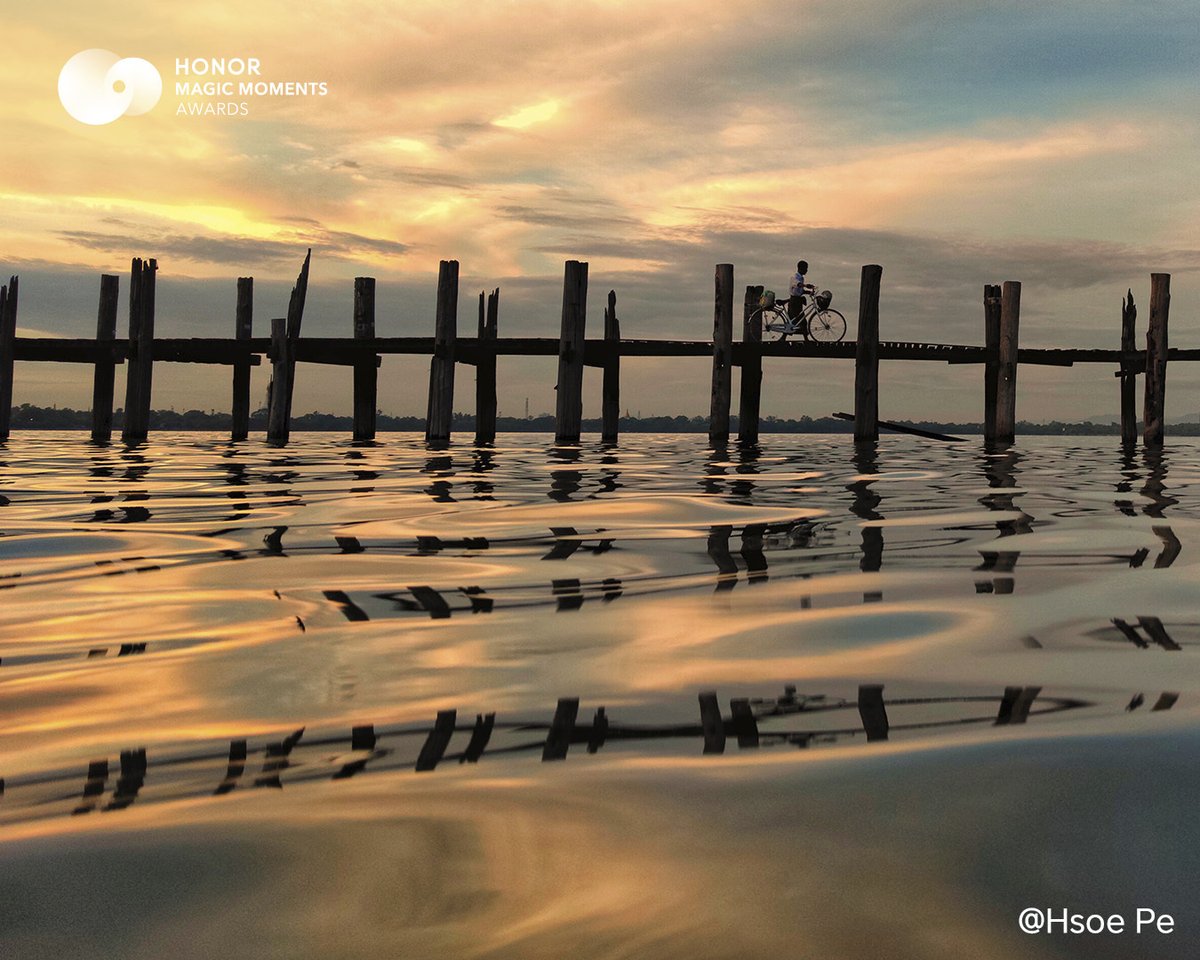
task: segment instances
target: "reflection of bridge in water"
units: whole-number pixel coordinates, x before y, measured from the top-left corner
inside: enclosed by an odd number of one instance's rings
[[[61,770],[0,780],[0,820],[23,820],[59,811],[75,815],[124,809],[138,799],[167,800],[228,793],[243,787],[280,788],[307,782],[346,779],[369,770],[431,772],[444,763],[475,764],[486,757],[539,753],[543,762],[565,760],[574,745],[593,755],[609,744],[692,740],[704,755],[724,754],[731,740],[742,750],[775,747],[809,748],[826,744],[882,742],[901,734],[975,726],[1010,727],[1055,714],[1097,706],[1079,698],[1044,695],[1040,686],[1009,686],[1001,694],[894,698],[885,700],[882,685],[861,685],[855,701],[799,693],[790,685],[776,698],[732,698],[724,715],[714,691],[699,694],[699,722],[672,724],[624,724],[611,719],[605,707],[597,707],[590,722],[581,722],[579,698],[560,698],[551,720],[498,720],[495,713],[478,714],[472,723],[460,724],[456,709],[439,711],[432,724],[359,725],[346,734],[312,735],[303,728],[252,747],[248,739],[233,739],[226,750],[208,749],[149,758],[145,747],[121,751],[115,769],[108,758],[92,761],[86,768],[82,790],[64,790],[79,775],[77,771]],[[1179,694],[1164,692],[1150,710],[1170,710]],[[1125,709],[1132,712],[1145,702],[1141,693]]]

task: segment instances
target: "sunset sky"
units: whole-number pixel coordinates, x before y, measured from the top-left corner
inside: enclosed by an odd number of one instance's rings
[[[21,274],[20,331],[76,336],[93,333],[100,272],[122,274],[122,310],[131,256],[158,257],[158,330],[169,337],[230,335],[236,276],[256,276],[255,330],[282,313],[306,246],[314,251],[306,334],[350,334],[351,277],[377,276],[379,335],[430,334],[438,259],[461,261],[460,333],[473,335],[477,291],[501,286],[500,334],[556,335],[563,260],[590,262],[589,330],[598,333],[604,294],[614,288],[626,337],[707,337],[711,332],[713,264],[734,262],[736,281],[783,289],[798,257],[854,323],[860,265],[883,263],[882,336],[973,344],[982,338],[982,284],[1023,280],[1022,343],[1039,346],[1117,346],[1120,296],[1132,286],[1144,322],[1151,270],[1172,272],[1172,345],[1199,346],[1197,146],[1200,142],[1200,11],[1193,2],[957,2],[914,0],[713,3],[679,2],[280,2],[129,5],[73,1],[29,6],[6,17],[4,145],[0,152],[0,271]],[[57,74],[71,56],[92,46],[151,61],[163,76],[163,98],[150,113],[91,128],[71,118],[57,99]],[[327,96],[210,98],[248,103],[246,117],[181,117],[174,82],[177,57],[259,57],[265,81],[326,81]],[[979,420],[980,369],[894,362],[883,364],[881,416]],[[1022,369],[1019,416],[1030,419],[1103,415],[1119,407],[1110,369]],[[851,364],[768,363],[763,413],[822,416],[850,405]],[[642,413],[704,413],[708,395],[706,362],[634,360],[625,363],[623,404]],[[211,368],[156,369],[154,406],[228,408],[229,382]],[[91,371],[25,363],[18,370],[14,402],[87,406]],[[500,361],[501,414],[553,410],[553,361]],[[385,358],[380,403],[387,413],[424,413],[425,363],[417,358]],[[349,412],[349,372],[303,368],[294,409]],[[1200,411],[1200,375],[1171,369],[1168,416]],[[470,409],[472,370],[459,368],[458,408]],[[597,377],[589,377],[584,416],[598,416]]]

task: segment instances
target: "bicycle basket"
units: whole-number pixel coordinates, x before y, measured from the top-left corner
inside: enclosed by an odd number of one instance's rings
[[[815,296],[815,303],[819,309],[824,310],[830,306],[833,296],[831,291],[827,290],[823,290]]]
[[[764,309],[771,309],[775,306],[776,296],[775,292],[771,290],[765,290],[759,299],[759,306]]]

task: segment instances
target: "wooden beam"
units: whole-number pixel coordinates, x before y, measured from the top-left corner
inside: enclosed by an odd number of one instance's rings
[[[1167,360],[1168,356],[1168,323],[1170,300],[1170,274],[1154,273],[1151,277],[1150,309],[1148,321],[1144,392],[1143,441],[1146,446],[1161,446],[1163,442]]]
[[[879,298],[883,266],[871,264],[862,266],[860,282],[860,299],[855,359],[855,441],[878,441],[878,424],[879,311]]]
[[[353,368],[353,441],[373,441],[376,434],[377,391],[377,367],[378,355],[369,355],[356,362]],[[356,340],[375,339],[375,279],[370,277],[357,277],[354,282],[353,315],[353,335]]]
[[[132,261],[130,295],[129,357],[122,438],[126,443],[137,443],[145,440],[148,434],[151,405],[154,343],[155,287],[156,259],[146,261],[136,258]]]
[[[714,321],[712,345],[712,376],[709,433],[710,446],[722,446],[728,443],[730,427],[731,376],[733,363],[732,348],[734,268],[732,264],[717,264],[715,271]]]
[[[580,439],[582,416],[582,398],[588,269],[587,262],[567,261],[565,266],[559,352],[556,410],[556,445],[577,445]]]
[[[459,266],[458,261],[440,261],[435,318],[435,334],[430,367],[425,443],[437,446],[447,446],[451,436],[453,412]]]
[[[14,275],[6,286],[0,287],[0,440],[7,440],[10,433],[15,352],[15,338],[19,281]]]
[[[115,378],[115,361],[110,357],[97,360],[94,367],[93,384],[91,441],[98,443],[107,443],[111,440]],[[98,310],[96,339],[98,343],[115,343],[119,292],[119,277],[115,275],[102,275]]]
[[[603,363],[602,406],[602,444],[617,444],[619,435],[620,401],[620,343],[621,339],[619,319],[616,314],[616,293],[610,290],[604,316],[604,338],[606,350]]]
[[[231,441],[247,440],[249,429],[251,372],[252,364],[248,355],[245,359],[234,363],[232,383],[231,430]],[[237,279],[237,294],[235,316],[235,341],[247,341],[251,339],[253,332],[253,277],[243,277]]]
[[[1002,445],[1013,444],[1015,437],[1016,407],[1016,383],[1018,362],[1021,283],[1007,280],[1002,286],[998,354],[998,366],[995,416],[995,443]]]
[[[480,292],[478,332],[478,355],[476,359],[476,424],[475,445],[494,444],[496,432],[497,402],[496,355],[494,348],[498,335],[498,317],[499,287],[485,297],[484,293]]]
[[[1121,374],[1120,392],[1121,400],[1121,433],[1122,443],[1129,444],[1136,442],[1137,436],[1136,392],[1136,375],[1134,364],[1129,359],[1122,359],[1120,366]],[[1136,349],[1136,307],[1130,288],[1122,302],[1121,350],[1123,354],[1132,354]]]
[[[984,288],[984,324],[986,359],[984,369],[984,432],[985,442],[990,443],[995,442],[998,380],[999,376],[999,354],[1001,303],[1001,285],[987,284]]]
[[[759,309],[759,301],[764,288],[760,285],[746,287],[743,306],[743,319],[738,437],[740,444],[757,444],[759,437],[762,373],[762,315]]]

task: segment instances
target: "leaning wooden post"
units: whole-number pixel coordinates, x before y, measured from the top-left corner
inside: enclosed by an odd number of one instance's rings
[[[620,366],[621,362],[620,345],[621,338],[619,320],[615,312],[616,296],[615,291],[610,291],[604,317],[604,331],[605,347],[602,392],[602,444],[617,444],[619,434],[620,400]]]
[[[1136,392],[1136,368],[1132,359],[1122,358],[1120,366],[1121,381],[1121,433],[1122,443],[1129,444],[1136,442],[1137,436]],[[1136,308],[1132,295],[1132,290],[1128,290],[1122,304],[1121,350],[1123,354],[1132,354],[1136,349],[1135,325],[1136,321]]]
[[[582,419],[582,391],[585,344],[586,304],[588,266],[587,262],[567,261],[565,265],[558,373],[556,412],[556,445],[570,445],[579,443]]]
[[[710,446],[722,446],[727,444],[729,438],[732,365],[732,333],[734,268],[732,264],[717,264],[715,271],[715,293],[713,339],[712,343],[713,357],[709,432]]]
[[[1150,311],[1148,321],[1145,381],[1144,389],[1143,442],[1148,446],[1161,446],[1163,442],[1167,359],[1168,355],[1168,322],[1170,299],[1170,274],[1154,273],[1151,277]]]
[[[478,331],[478,350],[476,364],[476,424],[475,445],[491,444],[495,441],[497,409],[496,368],[496,355],[495,346],[498,334],[498,313],[499,287],[485,297],[484,293],[480,292]]]
[[[453,412],[459,261],[440,261],[435,320],[435,337],[430,369],[427,414],[426,443],[443,446],[450,441]]]
[[[759,303],[763,290],[763,286],[746,286],[743,309],[743,350],[741,368],[738,440],[745,445],[758,443],[761,400],[762,366],[762,323]]]
[[[356,360],[353,369],[353,441],[374,441],[376,431],[377,391],[377,355],[373,354]],[[357,277],[354,282],[353,311],[353,335],[356,340],[373,340],[375,336],[375,279],[370,277]]]
[[[996,403],[999,373],[999,355],[1001,300],[1001,285],[986,284],[984,288],[984,328],[986,358],[984,366],[984,439],[988,444],[996,440]]]
[[[859,317],[855,358],[855,441],[878,441],[879,301],[882,271],[881,265],[864,265],[861,272]]]
[[[15,339],[18,298],[18,278],[13,275],[7,285],[0,288],[0,440],[7,440],[10,432],[15,353]]]
[[[1012,444],[1015,440],[1017,363],[1019,350],[1019,328],[1021,283],[1013,281],[1007,281],[1002,284],[1001,299],[995,419],[995,443],[1002,445]]]
[[[91,438],[93,442],[106,443],[111,440],[113,413],[113,403],[115,380],[115,361],[110,353],[108,357],[96,359],[94,371]],[[102,274],[98,312],[96,341],[98,345],[114,345],[116,336],[119,289],[119,276]]]
[[[241,441],[248,437],[249,427],[251,371],[250,357],[248,352],[244,359],[239,359],[233,364],[231,441]],[[240,341],[249,340],[252,336],[253,308],[253,277],[243,277],[237,279],[237,294],[235,318],[235,338]]]
[[[268,442],[274,445],[287,444],[290,431],[290,413],[286,399],[291,394],[291,378],[294,365],[292,354],[292,341],[287,335],[287,318],[272,318],[271,323],[271,340],[270,355],[272,362],[272,375],[268,392]]]
[[[126,394],[122,439],[129,444],[145,440],[148,434],[152,387],[154,331],[155,273],[157,265],[153,258],[145,262],[136,257],[132,263],[130,298],[130,338]]]

